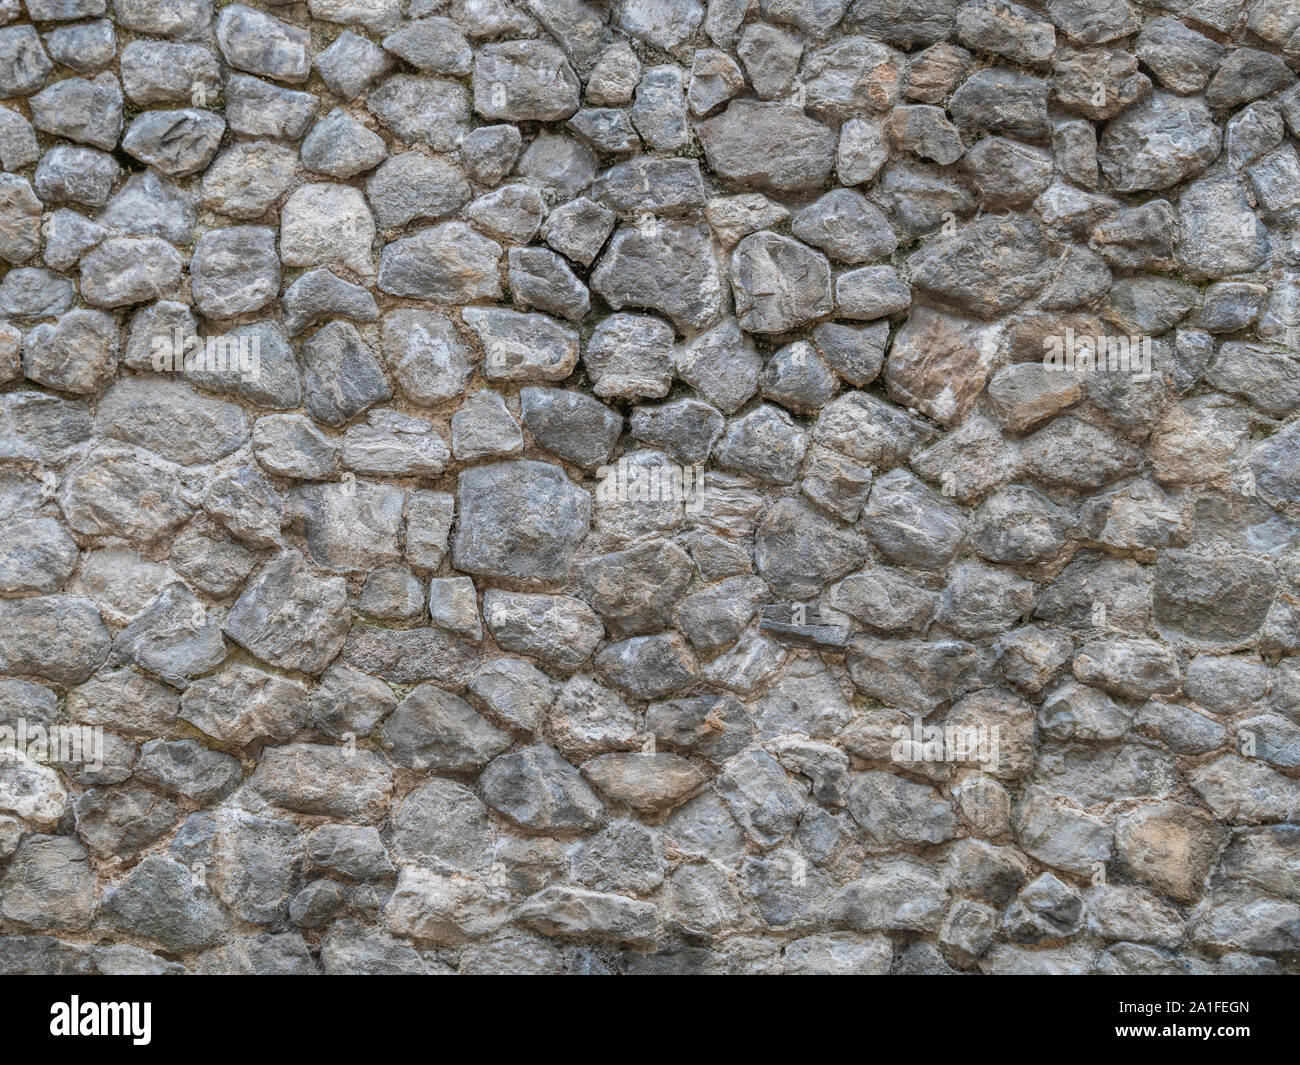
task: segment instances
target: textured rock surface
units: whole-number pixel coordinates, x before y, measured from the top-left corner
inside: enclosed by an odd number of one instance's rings
[[[0,973],[1300,972],[1300,20],[1287,0],[615,0],[25,0],[0,6]],[[31,736],[69,724],[92,748],[41,749]]]

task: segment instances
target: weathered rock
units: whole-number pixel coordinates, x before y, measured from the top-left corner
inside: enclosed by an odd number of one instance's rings
[[[487,766],[481,778],[482,793],[488,804],[521,826],[544,832],[589,831],[598,826],[603,812],[603,805],[583,780],[580,773],[548,746],[538,744],[515,753],[500,756]]]
[[[343,645],[350,621],[344,580],[313,571],[299,552],[289,551],[268,563],[251,582],[230,610],[223,629],[230,638],[273,665],[317,675],[321,674]]]
[[[1103,173],[1117,192],[1165,189],[1199,173],[1217,156],[1221,145],[1222,135],[1203,101],[1156,92],[1105,126],[1099,144],[1099,159]]]
[[[787,104],[739,100],[731,102],[722,114],[698,123],[697,128],[710,167],[725,179],[741,184],[754,184],[780,192],[806,191],[822,186],[834,163],[836,140],[830,129]]]

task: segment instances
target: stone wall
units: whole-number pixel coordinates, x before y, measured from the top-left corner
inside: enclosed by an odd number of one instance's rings
[[[1296,971],[1300,939],[1300,83],[1300,8],[1291,0],[621,0],[251,0],[0,0],[0,707],[0,972],[1265,973]]]

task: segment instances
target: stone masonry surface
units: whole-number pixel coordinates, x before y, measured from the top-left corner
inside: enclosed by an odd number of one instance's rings
[[[1291,0],[335,0],[0,0],[0,973],[1043,973],[1297,973],[1300,953],[1300,5]]]

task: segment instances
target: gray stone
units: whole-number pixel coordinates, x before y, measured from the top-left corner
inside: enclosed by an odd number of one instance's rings
[[[189,244],[193,239],[197,216],[196,197],[151,170],[129,177],[100,213],[99,222],[103,225],[140,237],[158,237],[176,244]]]
[[[144,782],[184,796],[200,805],[206,805],[224,797],[237,786],[242,777],[242,768],[237,758],[210,750],[194,740],[168,741],[157,739],[143,745],[135,774]]]
[[[271,664],[319,676],[343,645],[350,617],[343,579],[314,574],[298,551],[289,551],[268,563],[252,581],[232,607],[223,629],[230,638]]]
[[[24,95],[40,88],[53,66],[34,27],[28,25],[9,26],[0,31],[0,94],[7,98]]]
[[[580,393],[537,387],[528,387],[520,390],[521,420],[537,444],[564,460],[589,470],[608,462],[622,429],[623,419],[610,408]]]
[[[487,119],[515,121],[532,120],[549,121],[568,117],[578,109],[579,83],[562,52],[552,44],[540,41],[509,41],[482,46],[476,54],[474,64],[474,110]]]
[[[364,37],[345,29],[328,48],[315,55],[313,65],[331,92],[344,101],[351,101],[372,85],[392,67],[392,59],[383,49]]]
[[[0,911],[6,919],[21,926],[63,931],[76,931],[89,926],[96,908],[96,875],[90,861],[90,854],[80,842],[70,836],[28,835],[15,852],[0,883]]]
[[[1146,22],[1135,43],[1137,56],[1162,84],[1178,93],[1196,93],[1203,90],[1225,54],[1224,47],[1173,18],[1159,17]]]
[[[233,68],[291,83],[306,81],[310,70],[310,36],[307,31],[284,22],[259,10],[236,4],[222,9],[216,25],[216,38],[223,55]]]
[[[793,831],[806,800],[802,790],[796,787],[776,760],[763,750],[746,752],[728,762],[716,782],[717,791],[749,838],[760,847],[769,848],[779,843]]]
[[[591,498],[569,480],[558,467],[532,461],[494,464],[463,471],[458,484],[459,521],[452,550],[456,568],[469,573],[508,578],[550,580],[562,578],[567,574],[574,548],[586,534],[590,520]]]
[[[123,97],[118,81],[112,74],[103,74],[92,80],[69,78],[56,82],[31,98],[29,102],[33,124],[37,129],[104,150],[115,149],[121,132]]]
[[[796,241],[770,233],[758,233],[745,238],[738,244],[731,261],[732,284],[740,326],[752,332],[781,333],[830,313],[832,307],[829,266],[824,257]]]
[[[220,89],[220,75],[216,56],[206,47],[196,44],[165,41],[133,40],[123,48],[119,62],[123,88],[127,97],[139,105],[176,101],[190,102],[196,90],[206,97],[215,97]]]
[[[502,251],[498,244],[475,233],[462,223],[449,222],[418,231],[412,236],[397,240],[385,246],[380,256],[377,285],[381,290],[397,296],[406,296],[443,303],[462,303],[481,298],[493,299],[500,298],[501,290],[497,267]]]
[[[247,75],[232,75],[226,83],[226,119],[231,130],[248,136],[295,140],[303,136],[314,119],[319,105],[319,99],[314,94],[288,89]]]
[[[190,268],[195,304],[208,317],[220,318],[255,311],[266,305],[278,293],[280,280],[280,263],[276,252],[274,231],[265,227],[246,226],[211,230],[201,238],[196,246]]]
[[[208,111],[193,109],[171,111],[146,111],[134,118],[121,141],[122,149],[135,158],[157,169],[169,177],[184,177],[204,169],[216,153],[225,129],[225,122],[218,116]]]
[[[551,211],[541,229],[541,236],[551,247],[584,266],[589,265],[604,244],[613,228],[615,219],[614,213],[583,196]]]
[[[986,319],[997,317],[1021,304],[1047,280],[1048,265],[1040,231],[1028,219],[986,218],[948,237],[940,237],[913,254],[910,260],[913,284],[918,288]]]
[[[807,437],[787,414],[770,404],[764,404],[742,417],[732,420],[716,449],[718,461],[723,466],[779,484],[790,484],[795,480],[807,449]]]
[[[1198,174],[1217,156],[1223,136],[1202,101],[1155,92],[1106,126],[1099,143],[1099,158],[1103,173],[1116,191],[1127,192],[1164,189]]]
[[[590,286],[616,310],[626,306],[645,307],[661,311],[680,327],[704,328],[716,320],[722,310],[723,293],[719,265],[714,256],[707,228],[696,224],[662,222],[646,228],[619,226],[591,275]]]
[[[122,169],[111,155],[93,149],[64,145],[57,145],[42,155],[32,180],[37,193],[44,203],[74,202],[92,206],[101,206],[108,200],[111,189]]]
[[[600,801],[583,780],[581,774],[550,747],[544,744],[538,744],[514,753],[499,756],[483,771],[480,783],[487,804],[520,826],[543,832],[589,831],[599,826],[604,810]]]
[[[638,84],[629,120],[649,148],[663,150],[675,150],[685,147],[689,142],[685,95],[686,85],[683,71],[675,65],[668,64],[645,69]]]
[[[345,168],[354,174],[383,162],[367,180],[366,191],[380,228],[384,229],[403,225],[418,218],[436,219],[452,213],[469,199],[470,190],[463,174],[447,161],[412,151],[382,161],[387,153],[382,141],[375,136],[376,145],[371,153],[348,164]],[[317,126],[304,145],[304,163],[314,165],[307,155],[308,144],[325,123],[331,121],[333,114]],[[353,175],[336,173],[335,176],[345,177]]]
[[[235,405],[204,397],[183,383],[162,378],[131,377],[122,379],[106,391],[100,399],[96,420],[97,429],[106,436],[145,448],[167,460],[183,465],[211,462],[236,450],[249,440],[244,412]],[[185,431],[177,433],[174,418],[184,419]]]
[[[470,104],[469,94],[462,85],[455,81],[398,74],[390,77],[368,94],[366,104],[368,110],[401,141],[409,145],[423,143],[435,151],[444,152],[454,150],[468,131]]]
[[[156,855],[148,855],[137,865],[123,882],[105,893],[102,906],[119,928],[154,941],[169,951],[183,952],[210,947],[228,930],[230,919],[212,892],[196,880],[189,869],[173,860]]]
[[[308,717],[308,692],[301,683],[242,664],[233,664],[188,686],[182,698],[180,716],[205,734],[220,742],[242,747],[262,736],[283,741],[294,735],[306,724]]]
[[[609,644],[596,656],[595,665],[601,676],[611,684],[631,697],[641,700],[662,698],[680,692],[693,682],[699,668],[693,652],[676,632],[646,636],[636,636],[618,643]]]
[[[306,408],[314,418],[328,425],[340,425],[374,404],[390,399],[391,392],[379,360],[353,325],[334,320],[307,338],[301,348],[305,370],[303,382]]]
[[[949,112],[959,128],[983,128],[995,133],[1006,133],[1020,138],[1039,139],[1050,133],[1046,103],[1048,84],[1044,80],[1002,67],[990,67],[973,73],[956,91],[949,102]]]
[[[722,114],[698,123],[697,130],[710,167],[727,180],[742,184],[754,184],[780,192],[809,191],[823,186],[835,160],[836,138],[830,129],[785,103],[738,100],[731,102]]]
[[[348,820],[374,820],[383,809],[392,791],[392,773],[378,756],[368,751],[349,752],[341,747],[300,743],[267,749],[251,778],[252,787],[273,804],[287,810]]]

